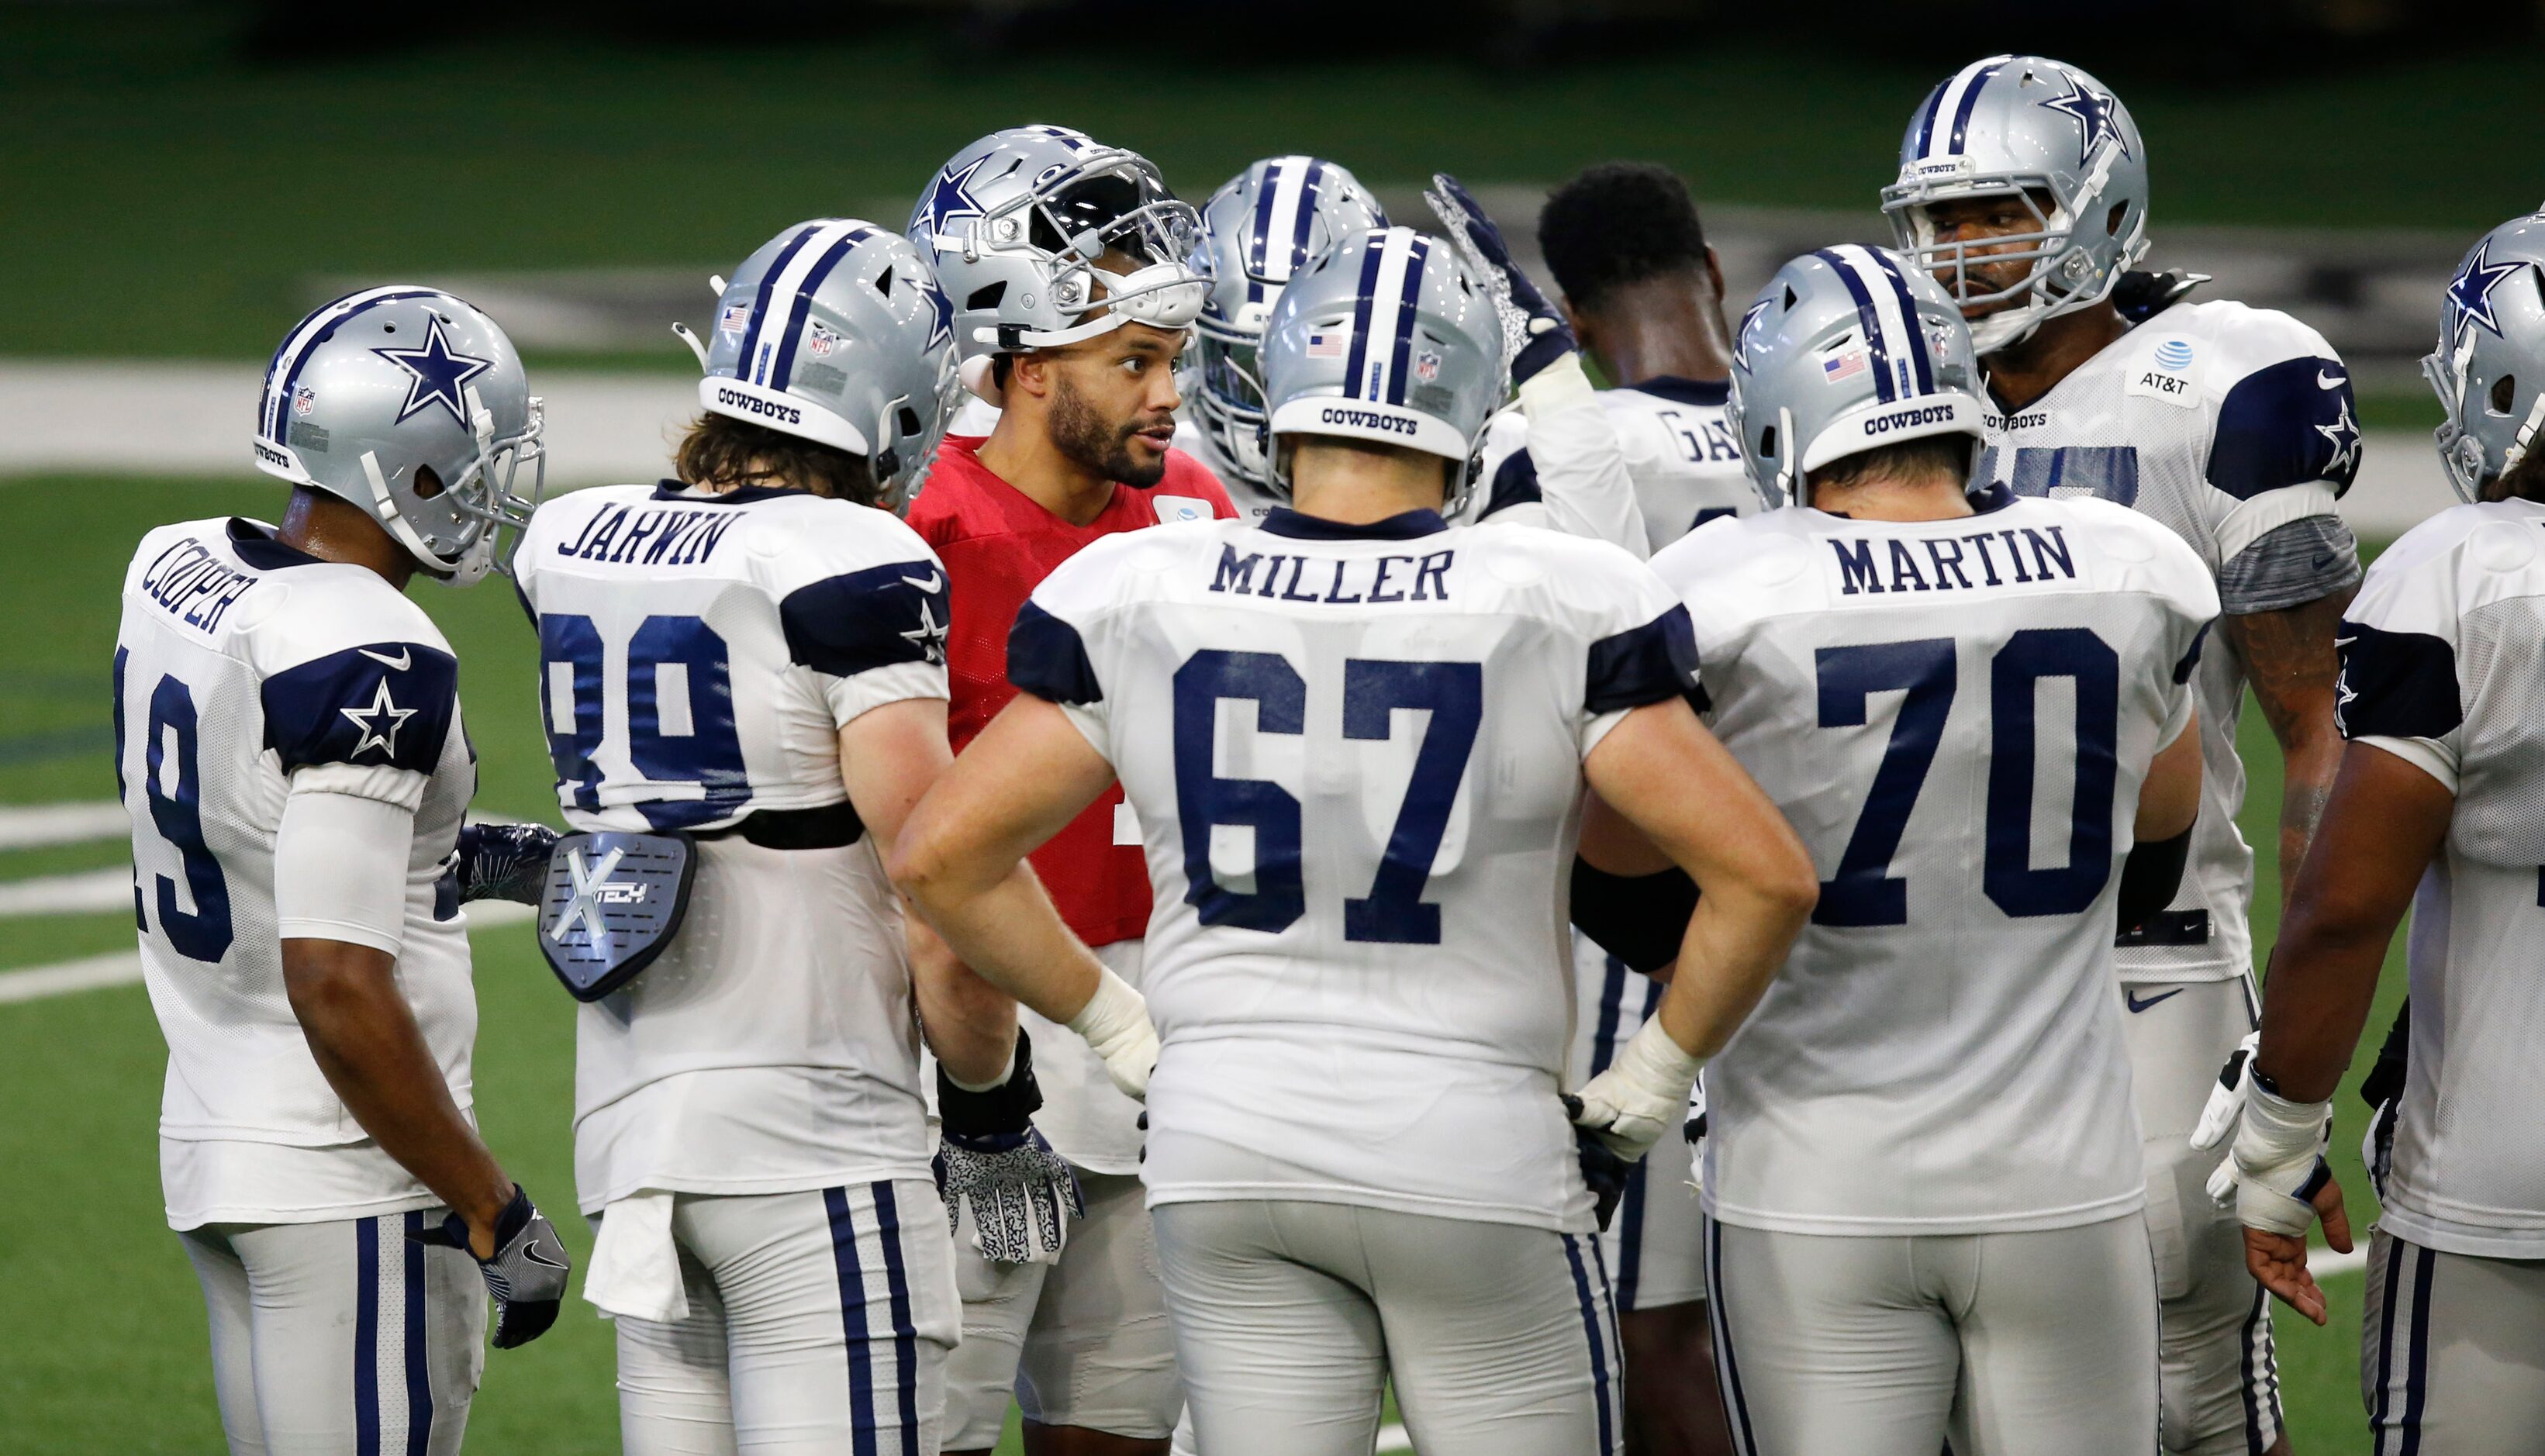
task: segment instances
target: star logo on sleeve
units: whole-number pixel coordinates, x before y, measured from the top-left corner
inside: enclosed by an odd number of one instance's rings
[[[493,366],[493,361],[452,352],[445,333],[443,320],[438,316],[430,316],[427,340],[421,350],[375,349],[371,352],[397,365],[409,375],[408,392],[396,419],[399,424],[432,404],[440,403],[464,428],[467,422],[462,391],[467,382]]]
[[[2490,237],[2465,261],[2446,289],[2449,344],[2452,350],[2461,343],[2469,324],[2478,324],[2499,338],[2504,334],[2491,302],[2493,290],[2526,265],[2520,262],[2494,263],[2489,259]]]
[[[2340,399],[2338,416],[2334,423],[2314,426],[2317,432],[2326,436],[2332,446],[2332,453],[2324,468],[2324,478],[2347,480],[2355,472],[2359,462],[2361,444],[2360,431],[2351,413],[2349,400],[2346,395]]]
[[[943,665],[946,660],[947,625],[934,618],[932,599],[922,595],[919,606],[919,626],[898,634],[920,648],[926,662]]]
[[[2071,76],[2067,78],[2069,89],[2066,95],[2041,101],[2039,105],[2068,116],[2081,126],[2081,156],[2091,159],[2104,140],[2109,139],[2118,144],[2124,157],[2132,156],[2126,138],[2120,129],[2117,119],[2118,105],[2115,98]]]
[[[374,695],[369,705],[364,708],[342,707],[337,710],[361,732],[361,739],[347,756],[350,760],[375,747],[383,752],[384,758],[393,759],[395,755],[395,736],[407,719],[415,715],[417,709],[399,707],[392,698],[388,679],[384,675],[378,682]]]
[[[958,170],[948,165],[936,180],[921,208],[921,230],[929,241],[947,232],[950,224],[965,218],[980,219],[985,215],[984,209],[968,191],[969,183],[989,158],[979,156]]]

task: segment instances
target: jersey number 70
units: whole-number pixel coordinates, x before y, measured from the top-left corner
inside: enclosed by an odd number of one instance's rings
[[[1995,655],[1991,665],[1991,748],[1988,772],[1983,889],[1991,901],[2011,918],[2081,913],[2093,904],[2110,876],[2119,659],[2090,628],[2018,629]],[[1816,655],[1820,727],[1863,727],[1871,693],[1903,690],[1894,729],[1834,877],[1823,883],[1813,922],[1834,928],[1907,925],[1907,881],[1887,873],[1942,738],[1957,685],[1956,642],[1946,637],[1877,644],[1821,648]],[[2041,679],[2067,677],[2075,686],[2075,775],[2068,863],[2046,869],[2031,866],[2036,688]]]
[[[1278,933],[1305,914],[1301,805],[1295,796],[1271,780],[1220,778],[1213,765],[1217,706],[1222,699],[1253,700],[1261,734],[1305,734],[1307,685],[1290,662],[1277,654],[1211,649],[1195,652],[1174,678],[1174,761],[1189,902],[1204,924]],[[1483,672],[1479,663],[1346,659],[1343,712],[1346,739],[1388,740],[1394,709],[1429,709],[1430,721],[1377,871],[1366,895],[1344,901],[1345,937],[1352,941],[1436,944],[1441,940],[1440,908],[1422,900],[1482,719]],[[1254,842],[1254,892],[1232,892],[1217,882],[1210,865],[1211,829],[1223,825],[1249,828]]]

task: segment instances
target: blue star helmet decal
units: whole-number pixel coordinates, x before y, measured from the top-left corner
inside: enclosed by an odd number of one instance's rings
[[[1736,352],[1745,356],[1757,355],[1760,341],[1757,336],[1770,305],[1768,298],[1761,298],[1751,304],[1742,319],[1736,334]]]
[[[921,235],[917,240],[925,244],[947,233],[949,224],[965,218],[978,219],[985,215],[984,210],[967,190],[973,176],[990,158],[983,156],[974,159],[958,170],[949,167],[942,172],[921,203],[914,221],[914,232]]]
[[[919,284],[933,312],[932,325],[927,347],[932,349],[952,338],[954,309],[949,299],[931,272],[923,268],[917,274]]]
[[[469,380],[491,368],[495,361],[452,353],[445,335],[443,319],[431,315],[424,347],[411,350],[375,348],[372,352],[402,368],[410,375],[408,392],[396,418],[400,424],[433,403],[441,403],[464,429],[468,424],[462,389]]]
[[[2100,143],[2107,138],[2118,144],[2124,157],[2132,156],[2128,144],[2115,120],[2118,105],[2114,97],[2081,82],[2074,75],[2066,75],[2069,91],[2065,95],[2040,102],[2041,106],[2068,116],[2077,121],[2082,132],[2081,155],[2089,160],[2094,156]]]
[[[2452,350],[2460,344],[2469,324],[2478,324],[2499,338],[2504,334],[2492,307],[2491,294],[2500,283],[2527,265],[2520,262],[2494,263],[2489,259],[2490,237],[2466,260],[2446,289],[2446,311],[2449,346]]]

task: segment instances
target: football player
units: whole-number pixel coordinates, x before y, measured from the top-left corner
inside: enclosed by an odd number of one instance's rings
[[[1954,1452],[2146,1453],[2158,1434],[2157,1319],[2136,1120],[2111,968],[2113,930],[2161,910],[2176,891],[2200,794],[2191,679],[2217,604],[2207,571],[2165,527],[2109,503],[1967,492],[1984,414],[1967,330],[1943,289],[1891,252],[1846,245],[1788,262],[1744,316],[1730,415],[1762,491],[1792,507],[1705,526],[1660,554],[1654,570],[1685,600],[1705,672],[1699,699],[1716,732],[1796,826],[1824,876],[1812,922],[1756,1012],[1705,1070],[1710,1135],[1702,1173],[1710,1310],[1723,1397],[1742,1452],[1932,1456],[1949,1434]],[[1668,959],[1666,944],[1629,954],[1640,967]]]
[[[2377,1452],[2474,1453],[2531,1449],[2545,1423],[2545,1153],[2536,1142],[2537,1029],[2545,1013],[2538,863],[2545,863],[2543,739],[2530,707],[2545,630],[2545,565],[2536,549],[2545,504],[2545,211],[2496,227],[2467,254],[2446,292],[2437,349],[2423,364],[2446,413],[2437,441],[2452,483],[2467,502],[2413,528],[2379,558],[2341,624],[2340,729],[2347,740],[2332,800],[2281,926],[2230,1170],[2249,1266],[2258,1278],[2321,1325],[2327,1300],[2307,1268],[2307,1230],[2320,1216],[2333,1249],[2352,1247],[2340,1189],[2323,1160],[2334,1090],[2357,1047],[2393,930],[2412,907],[2410,1050],[2368,1265],[2360,1382]]]
[[[944,563],[949,590],[950,736],[960,754],[1016,692],[1005,670],[1008,633],[1027,596],[1050,571],[1094,541],[1160,523],[1232,517],[1234,509],[1208,470],[1174,446],[1175,364],[1201,304],[1202,284],[1187,265],[1197,223],[1145,159],[1062,127],[1030,125],[991,133],[951,157],[913,211],[909,236],[937,264],[963,384],[999,411],[987,437],[948,436],[908,518]],[[946,1450],[983,1453],[997,1444],[1012,1393],[1024,1409],[1030,1451],[1128,1456],[1162,1453],[1183,1403],[1150,1226],[1140,1195],[1140,1114],[1082,1045],[1029,1012],[1023,1019],[1042,1049],[1040,1128],[1076,1172],[1085,1209],[1056,1260],[991,1260],[969,1247],[957,1250],[964,1329],[947,1380]],[[1152,906],[1137,828],[1119,793],[1108,793],[1036,853],[1033,866],[1074,931],[1134,983]]]
[[[1290,281],[1264,342],[1271,464],[1297,503],[1256,522],[1199,523],[1092,546],[1037,587],[1011,639],[1010,674],[1024,689],[921,807],[895,872],[969,964],[1086,1035],[1123,1087],[1148,1094],[1147,1181],[1199,1448],[1216,1456],[1364,1456],[1389,1379],[1417,1443],[1461,1453],[1617,1451],[1614,1332],[1562,1083],[1571,985],[1561,907],[1586,778],[1704,888],[1660,1013],[1573,1103],[1583,1124],[1636,1157],[1677,1120],[1697,1069],[1757,997],[1810,906],[1811,874],[1791,834],[1680,700],[1694,675],[1680,610],[1625,550],[1525,526],[1448,526],[1485,423],[1505,395],[1506,334],[1486,288],[1445,242],[1393,228],[1347,240]],[[1076,946],[1012,912],[1031,891],[1018,860],[1119,780],[1138,814],[1159,905],[1145,975],[1165,1049],[1140,993]]]
[[[402,590],[418,572],[462,587],[486,574],[499,519],[519,523],[515,482],[538,471],[540,416],[512,344],[486,314],[437,289],[389,285],[348,294],[302,319],[277,350],[265,379],[254,443],[258,467],[293,486],[280,528],[236,518],[175,523],[146,534],[126,574],[113,673],[118,785],[133,821],[134,907],[144,978],[169,1048],[159,1146],[167,1214],[199,1275],[209,1318],[215,1388],[229,1449],[237,1453],[457,1452],[482,1367],[488,1289],[499,1304],[498,1346],[534,1339],[556,1318],[568,1262],[554,1230],[478,1137],[471,1109],[475,1010],[464,899],[533,897],[545,834],[461,827],[476,782],[448,641]]]
[[[2128,935],[2118,956],[2163,1299],[2165,1449],[2179,1456],[2284,1451],[2267,1298],[2244,1271],[2236,1225],[2202,1194],[2219,1155],[2195,1155],[2188,1142],[2219,1065],[2254,1024],[2251,937],[2252,854],[2236,828],[2246,777],[2235,748],[2244,692],[2250,685],[2284,755],[2279,863],[2284,888],[2296,874],[2341,749],[2334,724],[2334,627],[2360,575],[2353,542],[2335,506],[2358,469],[2361,443],[2347,370],[2319,334],[2287,316],[2227,301],[2179,301],[2194,280],[2128,273],[2146,250],[2147,150],[2125,108],[2091,74],[2042,56],[1998,55],[1967,65],[1933,90],[1909,120],[1897,182],[1881,195],[1902,246],[1949,287],[1970,322],[1989,387],[1989,451],[1975,478],[2028,495],[2094,496],[2136,509],[2174,529],[2212,571],[2225,615],[2197,682],[2206,784],[2188,877],[2177,902]]]
[[[1614,427],[1632,481],[1645,545],[1656,552],[1705,521],[1755,513],[1763,506],[1724,415],[1731,358],[1721,274],[1683,183],[1664,167],[1619,163],[1592,167],[1551,193],[1538,218],[1539,244],[1562,293],[1563,314],[1606,378],[1624,382],[1596,396]],[[1729,1435],[1711,1371],[1692,1148],[1669,1137],[1629,1172],[1602,1248],[1615,1284],[1625,1361],[1624,1412],[1632,1449],[1655,1456],[1728,1450]],[[1586,938],[1577,937],[1578,996],[1572,1074],[1578,1079],[1603,1070],[1657,1003],[1661,987]],[[1535,454],[1513,412],[1505,412],[1490,431],[1484,464],[1494,496],[1518,502],[1539,490]]]
[[[1259,160],[1222,187],[1203,207],[1195,261],[1210,284],[1181,382],[1189,403],[1185,433],[1245,513],[1262,518],[1285,499],[1271,478],[1262,434],[1265,415],[1258,355],[1265,327],[1286,282],[1335,243],[1388,223],[1378,202],[1341,165],[1305,155]],[[1494,295],[1508,334],[1519,349],[1512,366],[1517,406],[1498,419],[1486,449],[1489,463],[1527,443],[1543,465],[1508,492],[1471,491],[1464,518],[1546,526],[1624,545],[1641,557],[1647,550],[1634,507],[1635,484],[1614,429],[1599,410],[1567,320],[1515,262],[1497,224],[1454,178],[1437,173],[1427,200],[1479,283]],[[1410,363],[1417,381],[1435,364],[1419,357]]]
[[[599,1229],[587,1297],[616,1319],[622,1444],[634,1454],[715,1450],[938,1451],[945,1360],[959,1334],[950,1239],[932,1173],[920,1064],[922,1029],[956,1085],[986,1093],[1031,1075],[1010,1004],[940,954],[907,955],[900,907],[880,865],[910,807],[946,764],[945,579],[940,561],[889,509],[933,442],[951,381],[940,299],[925,260],[888,228],[829,217],[791,226],[748,258],[723,290],[677,480],[575,492],[539,509],[516,553],[516,577],[540,637],[540,698],[562,808],[574,828],[614,838],[568,842],[577,903],[680,891],[612,876],[625,857],[690,856],[695,877],[654,959],[578,1011],[575,1146],[579,1200]],[[541,932],[562,942],[573,929],[570,907]]]

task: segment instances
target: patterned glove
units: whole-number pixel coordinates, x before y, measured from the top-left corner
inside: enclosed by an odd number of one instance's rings
[[[2258,1029],[2245,1035],[2222,1068],[2189,1141],[2192,1148],[2203,1152],[2223,1146],[2239,1126],[2245,1106],[2249,1081],[2248,1073],[2258,1045]],[[2227,1195],[2212,1179],[2211,1195],[2223,1203]]]
[[[2410,1002],[2401,1009],[2372,1068],[2360,1085],[2359,1093],[2372,1109],[2372,1117],[2361,1143],[2361,1161],[2379,1199],[2386,1197],[2386,1183],[2392,1168],[2393,1145],[2400,1099],[2407,1077],[2410,1022]]]
[[[540,899],[552,848],[560,837],[553,831],[537,824],[469,824],[458,835],[454,865],[462,903],[498,898],[534,906]]]
[[[1594,1198],[1597,1226],[1602,1233],[1608,1230],[1634,1166],[1607,1147],[1593,1129],[1579,1125],[1584,1105],[1579,1097],[1566,1093],[1562,1098],[1567,1119],[1576,1123],[1577,1159],[1587,1186]]]
[[[1579,346],[1566,319],[1514,261],[1500,229],[1453,176],[1436,173],[1424,198],[1447,230],[1449,240],[1489,291],[1503,328],[1505,362],[1515,388]]]
[[[966,1206],[972,1214],[974,1246],[984,1257],[998,1263],[1054,1262],[1065,1246],[1069,1219],[1084,1215],[1083,1192],[1069,1164],[1058,1156],[1028,1119],[1042,1101],[1032,1069],[1029,1036],[1020,1027],[1012,1070],[998,1088],[969,1092],[952,1082],[941,1063],[937,1074],[942,1144],[933,1166],[951,1231],[958,1233]]]
[[[492,1343],[498,1348],[512,1348],[537,1338],[555,1321],[569,1280],[571,1260],[555,1230],[517,1183],[512,1198],[498,1217],[494,1256],[477,1262],[499,1311]],[[408,1235],[416,1243],[461,1249],[472,1254],[466,1220],[453,1212],[439,1227]]]
[[[1683,1124],[1683,1137],[1693,1151],[1693,1167],[1701,1173],[1705,1142],[1708,1132],[1708,1111],[1702,1074],[1692,1086],[1687,1100],[1686,1118]]]

